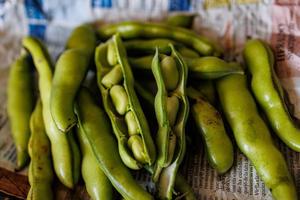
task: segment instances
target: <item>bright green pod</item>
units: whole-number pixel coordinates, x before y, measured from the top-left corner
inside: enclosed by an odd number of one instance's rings
[[[51,99],[50,104],[51,114],[58,128],[63,132],[68,132],[77,123],[77,119],[74,113],[74,104],[75,98],[77,91],[85,77],[89,64],[89,60],[85,52],[81,49],[70,49],[63,52],[59,58],[56,64],[54,73],[51,94]]]
[[[105,25],[98,28],[97,32],[102,39],[107,39],[114,35],[114,34],[119,33],[121,37],[125,39],[146,38],[164,38],[173,40],[179,43],[183,43],[183,44],[196,50],[200,54],[205,56],[214,54],[218,55],[222,54],[222,49],[218,46],[214,44],[207,38],[203,36],[197,34],[193,31],[186,29],[165,24],[152,23],[138,22],[126,21],[128,22],[124,22],[118,23]]]
[[[76,48],[81,49],[88,55],[90,56],[93,54],[96,44],[97,40],[96,38],[96,34],[92,26],[87,24],[83,24],[75,28],[71,33],[66,43],[66,49],[72,49]]]
[[[153,200],[153,197],[148,193],[136,182],[131,174],[130,170],[125,166],[118,152],[118,146],[112,132],[111,124],[106,114],[96,103],[92,97],[88,90],[83,88],[80,91],[77,97],[77,103],[75,109],[77,115],[79,120],[79,128],[81,129],[81,133],[84,133],[92,149],[100,167],[115,188],[125,199],[130,200]]]
[[[49,200],[55,199],[54,198],[52,187],[52,183],[54,179],[54,174],[52,169],[51,154],[50,143],[46,133],[43,121],[42,109],[42,105],[39,99],[30,119],[30,126],[31,134],[30,139],[28,145],[28,149],[31,160],[30,165],[28,172],[29,181],[30,185],[30,189],[27,198],[29,200],[38,200],[42,199]]]
[[[204,79],[218,79],[218,78],[232,74],[244,74],[244,72],[240,65],[237,63],[229,63],[219,58],[211,56],[206,56],[208,57],[190,58],[185,58],[184,60],[186,63],[192,77]]]
[[[78,126],[76,130],[78,140],[80,144],[80,147],[82,155],[82,160],[81,169],[83,180],[84,180],[86,189],[92,200],[112,200],[113,198],[113,188],[109,180],[106,176],[105,174],[100,167],[98,161],[95,156],[91,146],[86,135],[82,128]]]
[[[259,104],[266,115],[271,126],[274,131],[278,136],[287,146],[296,151],[300,153],[300,129],[293,120],[288,110],[283,98],[283,90],[276,75],[274,68],[274,64],[272,58],[270,60],[270,56],[272,53],[264,43],[259,40],[251,40],[246,43],[245,48],[243,52],[244,58],[251,74],[251,87],[254,95]]]
[[[237,63],[229,63],[219,58],[211,56],[207,56],[205,57],[199,57],[195,58],[189,57],[184,57],[183,59],[187,66],[191,77],[203,79],[218,79],[218,78],[232,74],[244,74],[244,72],[240,65]],[[152,56],[143,56],[145,57],[133,58],[129,58],[129,61],[133,68],[137,69],[146,70],[150,70]]]
[[[73,179],[74,169],[78,169],[78,167],[72,165],[78,162],[73,162],[73,156],[72,152],[67,135],[58,129],[51,115],[50,106],[50,97],[52,86],[52,64],[47,50],[39,40],[28,36],[23,39],[22,43],[24,47],[28,50],[32,57],[39,76],[39,88],[41,99],[43,105],[43,119],[45,126],[46,132],[48,136],[51,143],[51,150],[54,168],[54,170],[59,180],[66,186],[72,189],[76,183],[75,183]]]
[[[17,163],[16,170],[20,170],[28,163],[29,159],[27,148],[30,135],[30,129],[29,124],[31,113],[33,109],[34,105],[34,98],[33,75],[31,72],[32,67],[29,61],[29,54],[22,52],[19,58],[17,58],[11,66],[9,76],[8,82],[7,97],[7,109],[8,115],[10,122],[11,134],[12,134],[17,153]]]
[[[158,150],[158,155],[153,176],[153,180],[157,182],[159,197],[163,199],[171,199],[177,172],[185,154],[186,145],[185,132],[185,126],[189,112],[189,105],[186,94],[187,68],[182,58],[175,49],[174,46],[170,45],[172,52],[170,56],[175,60],[179,76],[177,87],[172,92],[168,92],[164,79],[161,62],[162,61],[157,50],[152,62],[152,71],[155,78],[158,90],[155,99],[154,106],[159,127],[156,138]],[[179,100],[178,106],[174,106],[176,103],[172,102],[172,97],[168,100],[169,95]],[[174,134],[175,138],[170,139],[172,133]],[[171,120],[175,124],[171,127]],[[171,105],[173,105],[173,111],[171,109]],[[172,119],[176,115],[176,120]],[[176,145],[174,150],[174,140]],[[168,78],[173,75],[171,73]],[[172,112],[178,110],[178,112]],[[179,108],[179,109],[174,108],[175,107]]]
[[[198,91],[191,87],[190,86],[187,90],[188,95],[192,100],[191,112],[195,122],[197,128],[203,139],[205,146],[206,152],[210,165],[220,174],[227,172],[231,167],[233,163],[234,159],[233,145],[229,137],[226,132],[222,118],[219,112],[208,102],[202,96]]]
[[[91,59],[93,55],[96,44],[96,35],[93,29],[90,25],[85,24],[75,28],[68,39],[66,46],[67,50],[62,53],[57,62],[53,78],[53,83],[51,93],[51,97],[50,104],[51,114],[58,128],[63,132],[68,132],[78,122],[74,113],[74,100],[78,90],[85,77],[90,64]]]
[[[134,78],[129,64],[127,58],[125,48],[120,37],[117,33],[113,38],[105,43],[101,44],[96,48],[95,61],[97,69],[97,78],[98,84],[102,97],[104,107],[111,121],[115,135],[118,141],[119,147],[119,152],[125,165],[132,169],[139,169],[142,167],[143,163],[138,162],[127,145],[128,133],[125,116],[120,117],[120,113],[116,112],[116,103],[111,94],[112,89],[117,86],[122,87],[125,91],[128,101],[128,105],[125,112],[131,111],[134,115],[143,144],[143,148],[145,152],[145,162],[150,165],[154,163],[156,156],[156,149],[150,133],[149,126],[138,99],[134,89]],[[122,72],[122,82],[110,88],[106,88],[102,83],[103,77],[113,69],[110,65],[108,59],[108,53],[113,50],[117,60],[117,64],[121,66]],[[115,92],[116,94],[120,94],[119,92]],[[123,102],[123,99],[119,100]]]
[[[279,200],[298,200],[295,186],[287,165],[283,156],[274,144],[267,126],[259,114],[254,100],[249,90],[248,91],[247,81],[245,75],[230,75],[218,80],[216,85],[222,108],[226,118],[232,130],[239,149],[245,154],[252,163],[261,179],[263,180],[265,184],[272,192],[274,199]]]

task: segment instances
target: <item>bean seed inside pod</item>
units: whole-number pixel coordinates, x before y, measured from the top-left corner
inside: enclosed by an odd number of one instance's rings
[[[110,88],[114,85],[116,85],[120,83],[122,81],[123,77],[121,66],[118,64],[114,66],[112,70],[107,73],[103,78],[101,82],[106,88]]]
[[[107,59],[108,63],[112,66],[116,65],[118,62],[116,50],[114,44],[111,42],[108,43],[107,52]]]
[[[175,96],[170,96],[172,97],[167,97],[167,113],[170,125],[171,126],[173,126],[174,125],[176,121],[177,115],[179,108],[179,99]]]
[[[139,130],[137,122],[133,112],[132,111],[128,111],[125,116],[125,120],[128,128],[128,133],[130,136],[135,135],[139,133]]]
[[[179,72],[177,68],[176,62],[173,57],[169,56],[165,56],[161,61],[161,63],[162,73],[165,85],[167,89],[168,90],[172,90],[176,89],[177,85],[178,85],[179,77]]]
[[[145,158],[145,154],[144,150],[143,143],[141,136],[137,135],[134,135],[129,138],[128,143],[129,148],[131,149],[134,156],[139,162],[143,163],[147,163],[146,159]]]
[[[126,112],[129,105],[128,97],[126,92],[123,86],[119,85],[114,85],[110,90],[110,95],[113,103],[115,107],[117,112],[121,115],[124,115]]]

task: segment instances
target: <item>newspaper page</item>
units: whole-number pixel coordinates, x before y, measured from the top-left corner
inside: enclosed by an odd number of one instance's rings
[[[241,56],[241,51],[246,40],[250,38],[261,38],[270,44],[275,53],[277,65],[276,71],[295,108],[295,116],[300,119],[300,0],[132,0],[88,0],[84,1],[74,0],[59,1],[41,0],[0,0],[0,149],[0,191],[11,194],[24,199],[29,188],[26,175],[27,169],[20,172],[14,172],[16,157],[15,148],[11,137],[6,108],[6,88],[10,64],[19,53],[21,46],[21,38],[25,35],[33,35],[45,41],[54,60],[63,49],[65,41],[74,27],[84,22],[109,23],[127,20],[152,21],[161,21],[169,14],[176,12],[189,12],[197,15],[193,25],[194,30],[200,34],[208,36],[222,45],[226,52],[225,59],[242,61]],[[225,174],[220,176],[209,166],[201,139],[199,138],[188,146],[186,158],[182,167],[182,173],[192,187],[198,200],[272,200],[271,194],[259,177],[249,160],[235,147],[235,159],[232,169]],[[274,134],[275,142],[285,157],[296,185],[300,198],[300,154],[288,149]],[[82,182],[74,191],[69,191],[60,184],[55,185],[57,199],[89,199]],[[145,185],[145,180],[150,180],[149,176],[137,174],[137,180],[153,193],[153,185]],[[189,135],[197,135],[196,131],[190,131]]]

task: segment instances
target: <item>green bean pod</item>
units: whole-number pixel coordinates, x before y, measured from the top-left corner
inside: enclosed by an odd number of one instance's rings
[[[190,70],[191,77],[205,79],[215,79],[231,74],[242,74],[244,73],[242,69],[238,63],[228,63],[221,59],[216,57],[208,56],[206,57],[193,58],[189,57],[184,57],[184,61],[188,67],[189,72]],[[129,58],[129,62],[133,68],[144,70],[150,70],[151,63],[152,59],[152,56],[143,56],[145,57],[133,58]]]
[[[86,189],[92,200],[108,200],[113,199],[113,189],[111,184],[109,180],[101,169],[92,149],[92,148],[83,130],[83,128],[78,126],[76,131],[78,140],[79,140],[81,152],[82,152],[82,159],[81,170],[83,179],[85,183]]]
[[[148,124],[134,89],[134,78],[129,64],[128,63],[126,55],[126,51],[122,43],[119,35],[115,35],[112,39],[103,44],[99,45],[96,49],[95,57],[95,61],[97,68],[97,76],[98,86],[102,95],[102,99],[104,104],[104,107],[111,121],[114,132],[118,142],[120,155],[125,165],[132,169],[140,169],[143,164],[147,164],[152,165],[155,160],[156,154],[155,146],[151,136]],[[132,123],[135,123],[138,128],[137,134],[141,139],[136,138],[135,146],[129,145],[128,141],[132,134],[128,134],[127,126],[129,126],[125,119],[126,112],[132,112],[134,117]],[[134,149],[142,147],[141,158]],[[121,70],[122,77],[116,72],[116,68],[122,69]],[[137,140],[142,141],[142,144],[138,144]]]
[[[32,37],[28,36],[23,39],[22,43],[25,48],[29,51],[33,59],[34,63],[39,75],[39,88],[41,99],[43,106],[43,119],[45,126],[46,132],[49,138],[51,145],[51,149],[54,168],[56,174],[60,181],[66,186],[72,189],[76,183],[73,177],[74,173],[79,173],[73,171],[80,168],[72,165],[79,162],[73,162],[74,156],[72,153],[73,152],[69,142],[67,134],[73,134],[69,132],[65,134],[58,129],[51,115],[50,106],[50,98],[52,83],[52,64],[47,50],[40,41]]]
[[[267,126],[259,114],[254,100],[250,92],[247,87],[246,77],[243,75],[229,75],[217,81],[217,89],[223,111],[228,122],[233,131],[234,136],[238,146],[243,153],[247,156],[254,166],[260,177],[271,191],[275,200],[296,200],[297,196],[296,189],[284,158],[280,151],[276,147],[273,142]]]
[[[194,102],[191,109],[194,120],[197,128],[202,137],[205,144],[206,153],[210,164],[220,174],[227,172],[231,167],[233,163],[234,157],[233,147],[232,143],[225,130],[224,124],[222,118],[220,114],[198,91],[191,87],[190,86],[187,90],[188,95],[192,100]]]
[[[298,126],[294,123],[289,113],[286,105],[282,97],[283,95],[283,91],[276,75],[272,59],[270,59],[270,55],[272,55],[272,53],[261,41],[257,40],[251,40],[247,42],[243,54],[244,58],[251,74],[251,87],[256,99],[261,107],[263,111],[266,115],[271,126],[274,131],[285,144],[292,149],[300,153],[300,130]]]
[[[147,23],[137,22],[127,21],[129,22],[124,22],[102,26],[98,30],[99,37],[103,39],[107,39],[118,32],[122,38],[126,39],[145,38],[165,38],[173,40],[184,44],[195,49],[199,53],[206,56],[215,54],[218,55],[222,54],[220,47],[215,45],[205,37],[198,35],[194,32],[183,28],[171,26],[164,24]]]
[[[194,14],[178,13],[171,15],[167,17],[166,22],[168,24],[173,26],[187,28],[191,28],[193,24],[194,19],[196,15]]]
[[[57,61],[55,68],[51,93],[51,99],[50,104],[51,114],[58,128],[63,132],[67,132],[78,122],[74,113],[74,100],[77,92],[81,84],[84,79],[89,66],[90,61],[93,55],[93,52],[96,45],[96,36],[93,30],[89,25],[83,25],[75,28],[67,42],[66,46],[69,50],[64,51]]]
[[[189,106],[186,94],[187,68],[183,60],[171,44],[172,54],[169,56],[162,58],[159,57],[159,53],[157,50],[152,62],[152,71],[156,81],[158,89],[155,99],[154,107],[159,127],[156,138],[158,151],[158,155],[153,176],[154,181],[158,181],[158,189],[160,198],[165,199],[171,199],[177,172],[180,165],[185,154],[186,145],[185,140],[185,126],[189,111]]]
[[[81,49],[90,57],[92,57],[96,44],[96,40],[97,40],[95,31],[94,30],[92,26],[87,24],[83,24],[75,28],[71,33],[66,43],[66,49]]]
[[[27,198],[29,200],[38,200],[42,199],[49,200],[54,199],[53,194],[52,187],[52,183],[54,179],[54,174],[52,169],[51,156],[50,143],[46,133],[43,121],[42,110],[42,105],[40,99],[36,105],[35,109],[31,116],[30,123],[31,134],[30,139],[28,145],[28,149],[31,160],[28,172],[29,181],[30,185],[30,189]]]
[[[171,53],[171,49],[169,45],[169,44],[173,44],[178,50],[178,51],[184,53],[181,55],[189,57],[199,57],[199,54],[195,51],[186,47],[182,44],[169,39],[157,38],[159,39],[147,39],[149,40],[136,39],[123,42],[128,54],[135,53],[142,54],[140,53],[147,54],[154,54],[156,50],[157,47],[159,51],[159,52],[163,54],[169,54]]]
[[[34,106],[34,99],[33,76],[31,72],[31,65],[28,60],[29,58],[28,54],[22,52],[22,55],[11,65],[10,70],[8,82],[7,99],[7,109],[8,115],[10,122],[11,131],[16,148],[17,154],[17,163],[16,170],[22,169],[28,162],[29,158],[27,148],[30,135],[30,128],[29,126],[30,116]]]
[[[118,147],[116,142],[112,134],[111,126],[107,117],[104,111],[96,104],[88,90],[83,88],[80,91],[77,97],[77,103],[75,107],[75,111],[79,119],[79,123],[80,133],[83,133],[86,137],[92,149],[100,167],[112,184],[116,189],[125,199],[129,200],[133,200],[137,199],[142,200],[151,200],[154,198],[145,191],[137,183],[132,176],[128,168],[124,165],[118,152]]]

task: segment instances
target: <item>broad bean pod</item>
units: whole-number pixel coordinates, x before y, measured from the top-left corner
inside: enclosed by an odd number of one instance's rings
[[[300,153],[300,130],[298,126],[294,123],[292,118],[289,113],[286,105],[283,98],[283,90],[279,82],[274,69],[274,62],[272,58],[271,59],[272,54],[271,50],[260,41],[258,40],[251,40],[247,42],[243,52],[244,58],[251,74],[251,87],[256,99],[261,107],[264,113],[265,113],[272,128],[279,137],[287,146],[296,151]]]
[[[33,109],[34,105],[34,99],[33,76],[31,70],[32,67],[29,61],[29,55],[22,51],[20,57],[11,65],[10,70],[8,82],[7,97],[7,109],[8,115],[10,122],[11,131],[16,148],[17,154],[17,163],[16,170],[22,169],[28,162],[29,158],[27,148],[30,135],[30,129],[29,124],[31,113]]]
[[[215,79],[231,74],[243,74],[244,72],[243,70],[238,63],[228,63],[221,59],[216,57],[208,56],[206,57],[192,58],[184,57],[183,59],[187,66],[188,66],[188,70],[190,71],[190,76],[195,78],[206,79]],[[145,57],[133,58],[129,58],[129,62],[134,69],[149,70],[151,65],[152,60],[152,56],[143,56]]]
[[[154,104],[156,116],[158,122],[159,128],[156,136],[156,140],[158,149],[158,154],[153,176],[153,180],[158,182],[158,189],[159,197],[163,199],[172,199],[172,194],[178,169],[182,161],[185,154],[186,145],[185,130],[185,126],[189,112],[189,105],[186,94],[186,85],[188,73],[187,67],[181,57],[171,44],[171,55],[169,56],[160,57],[158,50],[157,50],[152,62],[152,71],[156,81],[158,90],[156,95]]]
[[[52,83],[52,64],[47,50],[39,40],[32,37],[28,36],[23,38],[22,45],[28,50],[32,57],[39,76],[39,82],[38,82],[42,105],[43,105],[43,119],[45,126],[46,132],[48,136],[51,143],[51,149],[54,168],[56,174],[59,180],[66,186],[70,188],[73,188],[76,182],[73,176],[74,174],[78,174],[80,172],[75,172],[74,169],[79,169],[79,166],[72,166],[77,163],[73,161],[74,157],[72,148],[78,148],[77,145],[70,145],[68,137],[68,133],[72,137],[73,137],[71,132],[64,134],[63,132],[58,129],[51,115],[50,106],[50,98]]]
[[[118,153],[118,146],[112,134],[112,129],[107,116],[103,110],[98,106],[87,89],[82,88],[79,92],[77,97],[77,101],[75,107],[75,111],[79,119],[79,123],[80,133],[83,133],[86,137],[92,149],[100,167],[117,191],[127,200],[152,200],[153,198],[150,194],[143,190],[141,186],[137,184],[128,168],[124,164],[121,159]]]
[[[52,188],[52,183],[54,179],[54,174],[52,169],[51,154],[50,143],[47,135],[45,131],[45,128],[43,120],[42,109],[42,105],[39,99],[30,119],[30,123],[31,135],[29,140],[28,147],[29,154],[31,159],[28,172],[30,187],[27,198],[29,200],[39,200],[41,199],[50,200],[54,199]]]
[[[186,47],[182,44],[169,39],[157,38],[159,39],[151,39],[145,40],[139,39],[129,40],[124,42],[124,45],[127,51],[127,54],[131,55],[132,54],[136,54],[140,55],[147,54],[155,54],[156,48],[158,48],[159,52],[163,54],[170,54],[171,52],[170,44],[173,44],[176,48],[181,54],[182,55],[188,57],[199,57],[199,54],[195,51],[191,49]]]
[[[197,127],[198,131],[201,135],[205,144],[205,148],[208,159],[211,166],[220,174],[227,172],[231,167],[233,163],[234,157],[233,146],[231,141],[229,137],[226,132],[222,118],[220,114],[205,98],[202,94],[190,86],[187,90],[188,97],[191,99],[192,104],[191,108],[191,112]]]
[[[91,59],[93,55],[96,44],[96,36],[94,31],[91,26],[86,25],[82,25],[76,28],[75,28],[68,40],[66,46],[68,49],[62,53],[57,62],[55,68],[51,93],[51,99],[50,104],[51,114],[55,123],[59,129],[63,132],[67,132],[77,123],[77,119],[74,113],[74,100],[77,92],[80,86],[86,75]]]
[[[187,28],[191,28],[193,24],[194,19],[196,15],[195,14],[177,13],[172,15],[171,15],[167,17],[166,22],[168,24],[173,26]]]
[[[113,189],[111,184],[109,180],[106,176],[105,174],[100,167],[98,161],[95,156],[91,146],[86,135],[85,136],[84,127],[77,126],[76,133],[77,133],[77,137],[79,141],[82,154],[82,160],[81,169],[83,180],[84,180],[86,189],[88,193],[93,200],[112,200],[113,198]]]
[[[101,39],[107,39],[118,32],[123,39],[146,38],[167,38],[184,44],[195,49],[199,54],[207,56],[210,55],[219,55],[223,53],[220,47],[214,44],[205,37],[198,35],[194,32],[190,30],[178,27],[170,26],[165,24],[145,23],[139,22],[135,22],[127,21],[129,22],[124,22],[113,24],[105,25],[98,28],[98,33]]]
[[[221,105],[227,120],[232,130],[239,149],[247,156],[254,166],[258,174],[265,184],[271,191],[275,200],[298,200],[294,183],[284,158],[280,151],[276,147],[274,144],[267,126],[259,114],[254,100],[250,92],[247,87],[247,83],[245,75],[229,75],[218,80],[216,85]]]
[[[126,51],[118,34],[113,36],[113,38],[104,44],[100,44],[96,49],[95,57],[95,61],[97,69],[97,78],[98,86],[102,95],[104,107],[111,121],[119,146],[119,153],[124,163],[131,169],[140,169],[143,164],[147,164],[152,165],[155,160],[156,154],[155,146],[151,136],[148,124],[134,89],[134,78],[130,66],[127,60]]]

